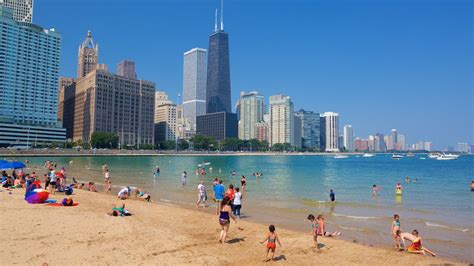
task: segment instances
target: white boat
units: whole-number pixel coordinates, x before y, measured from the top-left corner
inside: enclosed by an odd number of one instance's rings
[[[332,158],[337,159],[345,159],[349,157],[350,156],[344,155],[340,155],[338,154]]]
[[[436,159],[437,160],[457,160],[459,157],[459,155],[451,154],[443,154],[439,155]]]
[[[423,157],[420,157],[421,160],[425,160],[427,158]]]
[[[404,157],[403,155],[395,154],[393,154],[391,158],[394,159],[398,160]]]
[[[416,156],[412,153],[407,153],[406,157],[413,158],[411,157],[415,157]]]
[[[438,153],[431,153],[427,155],[429,156],[428,157],[431,159],[436,159],[441,155]]]
[[[366,157],[367,158],[376,156],[374,155],[376,154],[367,153],[363,154],[362,158],[363,157]]]

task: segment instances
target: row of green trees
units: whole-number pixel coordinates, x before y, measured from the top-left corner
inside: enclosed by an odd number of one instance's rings
[[[260,141],[256,139],[247,140],[243,140],[236,138],[227,138],[219,142],[213,137],[201,135],[195,135],[188,141],[182,139],[177,142],[172,140],[160,142],[155,145],[149,144],[143,144],[138,147],[142,149],[152,150],[154,149],[163,150],[175,150],[177,145],[178,150],[185,150],[189,149],[192,142],[192,149],[198,151],[214,151],[218,150],[223,151],[244,151],[257,152],[274,151],[278,152],[291,151],[304,151],[300,148],[297,148],[288,143],[278,143],[270,147],[268,141]],[[90,143],[84,143],[80,140],[69,145],[73,147],[79,146],[85,148],[107,148],[114,149],[119,148],[119,137],[116,133],[102,132],[93,132]],[[137,147],[130,147],[126,146],[120,148],[125,149],[129,148],[133,149]],[[315,149],[306,149],[306,151],[319,151]]]

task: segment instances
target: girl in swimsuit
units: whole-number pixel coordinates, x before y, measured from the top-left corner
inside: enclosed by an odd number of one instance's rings
[[[230,205],[230,199],[227,195],[221,202],[219,219],[219,223],[221,227],[219,242],[223,244],[224,243],[226,242],[227,233],[229,229],[230,225],[230,218],[232,218],[237,224],[237,221],[235,217],[232,213]]]
[[[266,255],[266,259],[263,261],[266,262],[272,260],[273,260],[275,252],[276,247],[276,243],[277,241],[279,245],[281,248],[281,244],[279,239],[276,233],[275,232],[275,227],[274,225],[270,225],[269,228],[269,233],[267,237],[262,241],[260,243],[262,244],[266,242],[267,242],[266,248],[267,250]],[[267,258],[271,250],[271,258]]]
[[[436,254],[422,245],[422,240],[417,230],[412,230],[412,234],[408,233],[403,233],[402,234],[400,230],[397,231],[397,237],[398,235],[401,239],[403,243],[405,243],[404,239],[407,239],[413,243],[405,250],[410,253],[421,254],[426,255],[426,253],[428,253],[434,257]]]
[[[391,231],[392,236],[394,239],[395,243],[395,247],[398,249],[402,248],[401,247],[400,242],[400,237],[397,233],[397,231],[401,230],[400,222],[398,213],[397,215],[396,213],[394,216],[394,221],[392,222]]]
[[[316,249],[319,251],[318,236],[319,225],[315,218],[316,217],[312,214],[309,214],[307,218],[311,223],[312,230],[311,231],[311,236],[312,234],[314,244]]]
[[[241,177],[241,182],[242,192],[245,192],[246,182],[246,177],[244,176]]]

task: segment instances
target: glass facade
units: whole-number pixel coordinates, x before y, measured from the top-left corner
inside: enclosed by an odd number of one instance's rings
[[[14,123],[52,127],[57,127],[58,93],[58,79],[61,42],[61,35],[53,29],[47,30],[33,24],[22,22],[18,22],[13,19],[13,10],[0,4],[0,23],[1,27],[0,44],[0,117],[11,119]]]
[[[294,114],[301,119],[301,130],[302,146],[308,148],[306,147],[311,147],[321,149],[321,143],[320,139],[321,137],[320,114],[315,112],[311,111],[300,110]]]
[[[231,113],[231,93],[230,74],[229,49],[228,34],[221,30],[213,33],[209,38],[208,62],[207,77],[207,88],[206,95],[207,113],[222,112],[222,111]]]
[[[226,138],[231,138],[229,137],[237,138],[238,133],[237,130],[237,115],[233,113],[222,112],[218,112],[197,117],[197,135],[204,135],[213,137],[217,140],[220,141]]]
[[[206,105],[207,61],[207,50],[199,48],[195,48],[183,54],[184,56],[183,83],[183,115],[189,124],[188,130],[196,131],[196,117],[202,115],[206,114]]]

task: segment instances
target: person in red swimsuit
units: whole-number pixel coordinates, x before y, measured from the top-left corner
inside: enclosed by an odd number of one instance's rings
[[[262,244],[266,242],[267,242],[266,249],[266,257],[264,261],[265,262],[272,260],[273,260],[276,248],[276,244],[278,241],[278,243],[281,248],[281,244],[277,234],[276,234],[274,225],[270,225],[269,228],[269,233],[266,238],[262,241],[260,243]],[[271,258],[267,258],[270,253],[271,251]]]

